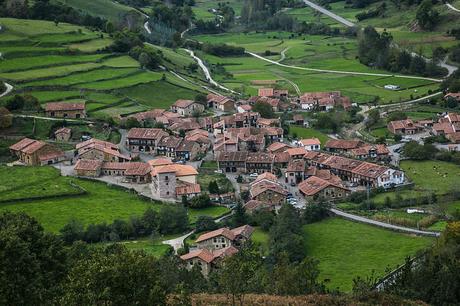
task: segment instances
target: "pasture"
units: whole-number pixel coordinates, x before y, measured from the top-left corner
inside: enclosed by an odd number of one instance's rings
[[[299,139],[314,138],[318,138],[323,146],[324,145],[329,139],[329,137],[325,134],[319,131],[312,128],[306,128],[298,126],[289,126],[289,135],[293,137],[295,136]]]
[[[219,57],[201,52],[198,54],[206,61],[213,71],[215,78],[228,87],[238,90],[242,87],[246,89],[246,94],[256,94],[258,86],[253,84],[253,80],[281,80],[290,81],[296,84],[302,92],[315,91],[340,90],[346,95],[352,98],[353,102],[364,103],[378,101],[383,104],[408,100],[428,93],[437,89],[439,84],[424,80],[399,78],[391,76],[383,76],[354,75],[328,72],[322,72],[312,71],[307,69],[317,69],[347,72],[392,74],[385,71],[376,70],[363,65],[356,59],[357,49],[356,40],[349,38],[312,35],[293,36],[286,32],[266,32],[264,33],[246,33],[210,35],[198,35],[193,37],[199,41],[217,43],[224,43],[243,47],[247,50],[265,56],[266,51],[270,51],[269,59],[279,62],[282,58],[281,53],[285,52],[285,58],[281,63],[295,67],[282,67],[250,56],[228,57]],[[382,87],[387,84],[396,84],[401,86],[401,90],[395,91],[387,90]],[[294,94],[293,87],[289,84],[284,86]]]
[[[134,194],[123,189],[108,186],[105,183],[60,176],[58,170],[51,167],[0,167],[0,174],[2,178],[0,185],[1,196],[0,200],[12,200],[0,205],[0,211],[8,210],[15,212],[22,211],[36,218],[47,231],[58,232],[70,219],[74,218],[86,225],[93,223],[111,222],[116,219],[127,219],[131,216],[139,216],[149,207],[159,210],[163,204],[159,202],[152,202],[144,200]],[[190,221],[193,224],[200,215],[207,215],[215,218],[229,212],[228,208],[218,206],[201,209],[188,209]],[[82,195],[77,193],[74,188],[70,188],[70,181],[84,189],[87,193]],[[41,197],[41,199],[29,200],[24,198]],[[80,193],[80,189],[76,190]]]
[[[384,275],[386,268],[393,268],[404,263],[405,257],[415,255],[417,251],[427,248],[435,241],[431,238],[411,236],[337,218],[331,218],[321,222],[305,225],[303,229],[307,254],[320,260],[320,280],[327,280],[327,287],[332,290],[338,288],[342,291],[349,292],[352,288],[352,278],[370,276],[373,270],[380,277]]]
[[[193,98],[202,90],[199,86],[182,80],[169,72],[142,70],[138,62],[127,55],[113,55],[109,53],[103,53],[99,51],[112,43],[111,38],[103,38],[106,34],[63,23],[57,26],[52,22],[42,21],[20,20],[8,18],[0,18],[0,23],[5,29],[0,35],[8,40],[0,42],[0,50],[5,58],[0,63],[0,78],[8,80],[19,92],[37,97],[42,104],[47,102],[78,99],[87,103],[87,110],[90,117],[107,118],[146,110],[150,108],[167,108],[178,99]],[[186,68],[194,61],[183,52],[155,46],[165,55],[165,65],[170,69],[201,82],[202,75],[190,72]],[[78,4],[89,8],[92,4],[86,1],[78,1]],[[1,105],[10,97],[3,97],[0,101]],[[158,99],[151,99],[157,95]],[[99,6],[103,2],[97,2]]]

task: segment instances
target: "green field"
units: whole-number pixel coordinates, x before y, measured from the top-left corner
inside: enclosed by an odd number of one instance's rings
[[[405,171],[406,176],[410,178],[414,183],[417,190],[433,191],[442,194],[452,190],[458,190],[460,182],[460,166],[451,163],[439,161],[412,161],[404,160],[406,161],[401,161],[400,168]]]
[[[134,251],[138,251],[142,250],[148,254],[156,257],[160,257],[166,254],[171,247],[168,245],[163,244],[162,245],[161,240],[165,238],[162,237],[162,239],[154,239],[156,240],[148,239],[142,239],[133,241],[129,241],[119,242],[119,243],[124,245],[127,248]]]
[[[57,1],[67,4],[67,5],[88,13],[89,14],[102,17],[110,20],[115,22],[119,22],[120,16],[132,10],[130,7],[126,6],[110,0],[96,0],[98,1],[90,0],[52,0]]]
[[[320,260],[320,280],[328,280],[327,285],[330,289],[340,288],[341,291],[350,291],[352,287],[352,279],[358,276],[365,277],[371,275],[373,269],[378,276],[384,276],[386,268],[393,268],[404,263],[406,256],[413,255],[418,251],[429,246],[435,241],[431,238],[411,236],[337,218],[332,218],[325,221],[304,226],[304,233],[307,254]]]
[[[136,195],[119,188],[109,187],[105,183],[58,176],[58,170],[51,167],[0,167],[0,175],[2,179],[0,186],[2,193],[0,200],[24,198],[35,196],[66,195],[62,197],[34,200],[14,201],[0,204],[0,211],[23,211],[36,218],[47,231],[58,232],[73,217],[86,225],[93,223],[111,222],[115,219],[127,219],[131,216],[143,214],[149,206],[159,210],[163,204],[158,202],[152,202],[143,200]],[[228,208],[216,206],[202,209],[188,209],[191,224],[201,215],[207,215],[216,218],[229,212]],[[88,192],[84,195],[72,196],[76,193],[74,188],[68,188],[70,180]]]
[[[286,80],[293,82],[299,87],[301,92],[314,91],[341,90],[343,94],[352,98],[353,102],[366,103],[379,99],[380,103],[387,103],[403,101],[414,97],[421,96],[439,88],[438,84],[426,80],[397,78],[392,76],[383,76],[352,75],[327,72],[318,72],[305,70],[310,68],[328,70],[391,74],[385,71],[376,70],[363,65],[356,59],[357,51],[357,43],[355,39],[340,37],[332,37],[317,35],[305,35],[293,38],[286,32],[276,32],[254,33],[230,33],[215,35],[198,35],[193,37],[199,41],[215,43],[225,43],[243,47],[247,50],[263,55],[267,50],[275,54],[268,57],[273,60],[281,60],[281,51],[285,50],[286,58],[282,63],[301,68],[281,67],[250,56],[230,57],[218,57],[200,52],[198,53],[214,71],[215,78],[225,85],[236,90],[244,89],[246,94],[254,95],[259,87],[252,82],[259,80],[271,80],[279,83],[278,87],[284,87],[294,93],[293,87]],[[400,84],[403,90],[395,91],[387,90],[382,87],[386,84]],[[223,67],[226,73],[221,72]],[[280,82],[284,79],[284,84]]]
[[[329,137],[325,134],[319,131],[312,128],[307,128],[296,126],[290,126],[289,129],[289,134],[290,136],[297,135],[297,138],[301,139],[312,138],[318,138],[323,146],[324,145],[329,139]]]
[[[111,38],[101,38],[107,34],[90,31],[84,28],[63,23],[57,26],[52,22],[0,18],[0,24],[6,29],[0,35],[7,40],[0,42],[0,49],[3,54],[4,60],[0,62],[0,78],[7,80],[21,93],[34,95],[42,103],[65,100],[86,102],[89,116],[100,119],[105,119],[147,110],[151,108],[167,108],[178,99],[192,99],[203,90],[199,85],[184,81],[169,72],[163,71],[149,71],[141,69],[139,63],[128,55],[114,55],[110,53],[101,53],[101,49],[111,44]],[[176,50],[160,47],[151,47],[160,50],[165,58],[165,66],[200,84],[203,77],[200,71],[190,74],[187,67],[194,62],[183,50]],[[121,6],[111,1],[77,1],[83,8],[98,11],[95,7],[107,2],[103,9]],[[10,97],[2,97],[0,101],[1,106]],[[74,0],[70,5],[78,5]]]

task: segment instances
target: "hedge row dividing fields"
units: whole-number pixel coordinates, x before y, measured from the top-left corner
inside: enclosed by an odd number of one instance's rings
[[[167,107],[180,98],[193,98],[197,93],[202,92],[201,88],[180,80],[168,71],[150,71],[141,69],[139,63],[128,55],[111,53],[105,49],[112,43],[112,39],[103,33],[91,31],[81,27],[63,23],[56,26],[53,22],[0,18],[1,32],[0,51],[2,55],[0,62],[0,80],[5,80],[13,85],[17,94],[30,94],[38,98],[41,104],[54,101],[86,101],[89,115],[96,118],[116,117],[157,107]],[[192,60],[186,55],[170,49],[151,46],[163,52],[166,67],[185,74]],[[168,86],[168,94],[155,96],[160,92],[163,85]],[[0,101],[0,105],[4,104],[8,97],[3,97]]]

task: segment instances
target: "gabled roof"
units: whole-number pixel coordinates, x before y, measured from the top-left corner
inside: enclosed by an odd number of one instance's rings
[[[363,142],[359,140],[347,140],[335,139],[331,139],[326,142],[325,147],[325,148],[336,149],[343,149],[345,150],[357,148],[363,144]]]
[[[337,183],[338,181],[331,180],[327,180],[314,176],[312,176],[307,179],[301,182],[298,187],[299,187],[299,191],[308,196],[312,196],[316,194],[326,188],[332,186],[343,189],[344,190],[348,190],[342,185]]]
[[[28,138],[25,138],[10,146],[9,149],[15,151],[19,151],[23,149],[28,146],[37,141],[37,140],[32,139]]]
[[[168,165],[173,164],[172,160],[169,158],[156,158],[158,159],[149,160],[148,163],[150,165],[153,167]]]
[[[321,143],[319,139],[317,138],[310,138],[306,139],[301,139],[300,142],[303,146],[320,145]]]
[[[235,239],[235,235],[229,228],[225,227],[200,235],[197,239],[196,242],[197,243],[210,239],[220,236],[223,236],[229,239],[229,240],[233,240]]]
[[[51,103],[47,103],[45,106],[45,111],[68,111],[85,110],[85,103],[77,103],[57,102],[53,102]]]
[[[199,184],[195,184],[186,182],[182,182],[177,186],[176,187],[176,195],[178,196],[194,194],[198,194],[201,193],[201,187]]]
[[[258,176],[253,183],[260,182],[258,181],[266,180],[270,181],[277,182],[277,177],[273,174],[269,172],[265,172],[259,175]]]
[[[279,184],[276,182],[266,181],[262,181],[255,184],[252,184],[250,190],[251,198],[254,198],[266,191],[269,190],[282,195],[284,196],[287,195],[287,191]]]
[[[159,128],[134,128],[130,129],[127,135],[127,138],[147,139],[151,139],[158,140],[162,137],[164,136],[168,136],[168,133]]]
[[[279,142],[275,142],[273,143],[267,147],[267,151],[272,153],[276,151],[282,150],[282,149],[286,150],[291,147],[290,146],[284,143]]]
[[[195,103],[193,100],[178,99],[173,105],[173,107],[182,108],[186,108],[190,106]]]
[[[101,160],[93,160],[82,159],[78,160],[74,168],[74,170],[93,171],[95,171],[101,168],[103,163]]]
[[[302,155],[306,153],[306,151],[303,147],[299,147],[297,148],[291,148],[285,151],[291,156]]]
[[[160,166],[154,167],[151,173],[153,177],[161,173],[175,173],[176,177],[194,175],[198,175],[198,173],[196,169],[189,165],[171,164],[170,165]]]
[[[55,131],[54,133],[55,135],[63,133],[64,134],[69,134],[71,133],[71,129],[66,127],[62,127],[64,128],[61,128]]]
[[[195,258],[199,258],[207,263],[210,263],[219,258],[222,258],[236,254],[239,250],[232,246],[230,246],[225,248],[219,249],[212,251],[212,252],[206,249],[201,249],[193,251],[180,257],[183,260],[187,260]]]

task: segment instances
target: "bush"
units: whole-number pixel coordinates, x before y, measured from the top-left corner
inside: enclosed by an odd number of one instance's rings
[[[202,194],[200,195],[195,197],[191,199],[189,206],[191,208],[203,208],[211,206],[212,204],[208,194]]]
[[[200,232],[211,231],[217,229],[218,225],[217,225],[212,217],[208,216],[199,216],[195,224],[196,228],[196,232]]]

